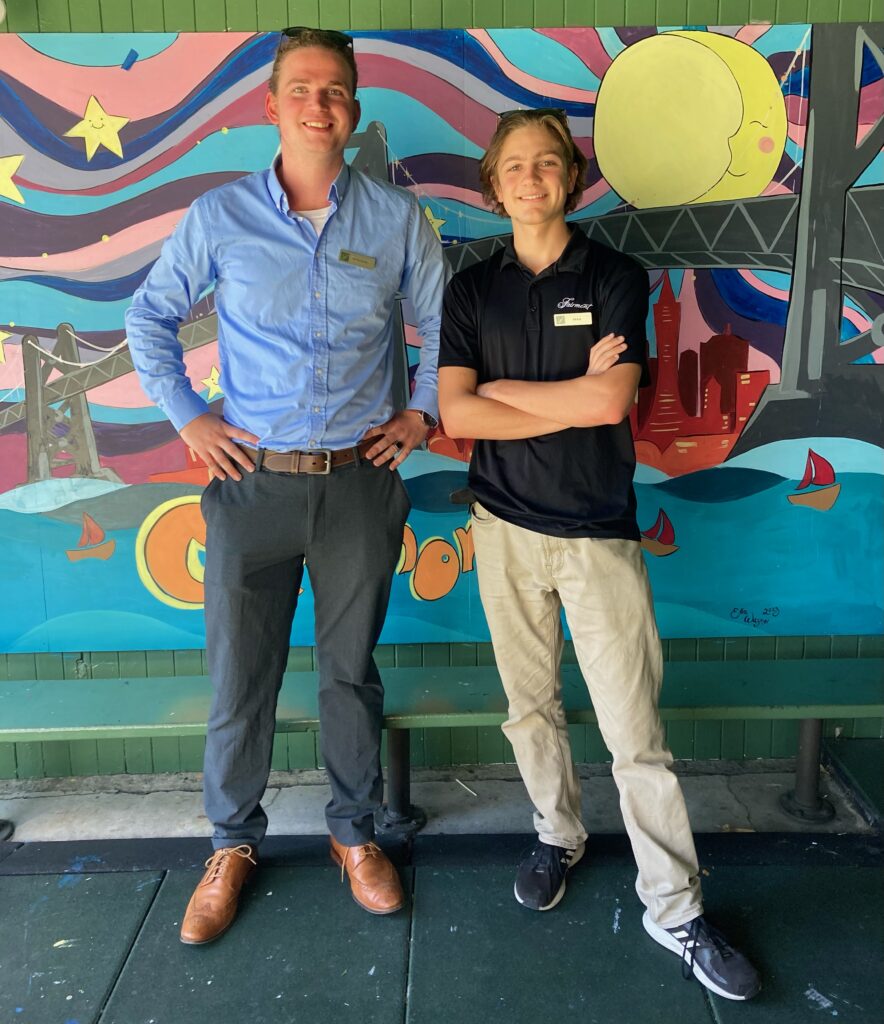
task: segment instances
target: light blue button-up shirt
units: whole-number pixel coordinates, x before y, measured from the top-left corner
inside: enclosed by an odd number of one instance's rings
[[[422,346],[409,407],[438,416],[436,375],[442,296],[449,275],[440,244],[414,196],[402,189],[371,178],[344,165],[329,192],[329,216],[318,238],[311,222],[291,211],[274,167],[206,192],[192,204],[134,297],[126,318],[129,346],[143,388],[178,430],[209,409],[188,379],[176,330],[193,305],[213,283],[215,287],[221,387],[225,396],[224,419],[259,436],[259,446],[277,450],[350,447],[393,414],[394,319],[398,292],[408,297],[416,314]]]

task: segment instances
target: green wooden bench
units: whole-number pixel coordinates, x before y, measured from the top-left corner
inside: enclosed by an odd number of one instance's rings
[[[739,719],[800,719],[795,790],[785,799],[785,809],[806,820],[826,820],[833,812],[818,790],[822,720],[831,717],[884,717],[884,658],[859,658],[850,659],[666,662],[660,710],[664,720]],[[203,676],[0,682],[0,742],[137,738],[198,735],[205,733],[210,697],[210,682]],[[383,668],[385,691],[385,726],[388,731],[388,802],[377,817],[380,830],[407,833],[423,825],[422,814],[410,801],[409,729],[418,728],[500,725],[506,717],[505,700],[497,672],[493,667]],[[319,730],[316,672],[289,672],[285,677],[277,712],[277,732],[298,732]],[[570,724],[593,723],[597,720],[577,665],[563,665],[564,700]]]

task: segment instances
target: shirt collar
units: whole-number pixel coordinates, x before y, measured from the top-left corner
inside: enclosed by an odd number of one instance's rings
[[[584,267],[589,249],[589,244],[586,234],[578,227],[570,225],[570,238],[558,260],[553,263],[543,274],[551,274],[574,272],[581,272]],[[501,269],[511,264],[522,267],[515,250],[513,237],[511,235],[506,243],[501,263]]]
[[[289,203],[285,192],[279,179],[278,170],[282,159],[277,155],[267,172],[267,185],[268,191],[275,206],[284,214],[289,214]],[[350,167],[345,161],[338,175],[331,185],[329,191],[328,199],[339,207],[349,187],[351,176]]]

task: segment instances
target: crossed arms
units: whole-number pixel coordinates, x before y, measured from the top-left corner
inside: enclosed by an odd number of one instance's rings
[[[465,437],[489,440],[513,440],[550,434],[574,427],[585,427],[619,423],[627,416],[634,401],[640,377],[640,366],[633,363],[614,364],[626,347],[621,337],[609,334],[591,348],[587,373],[568,380],[535,382],[502,379],[477,385],[477,373],[473,368],[457,366],[439,367],[439,393],[440,411],[446,433],[453,438]]]

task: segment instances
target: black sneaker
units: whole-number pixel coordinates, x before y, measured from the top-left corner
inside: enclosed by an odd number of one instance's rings
[[[554,846],[538,841],[520,863],[514,888],[515,897],[520,904],[534,910],[545,911],[554,908],[564,895],[566,885],[566,874],[583,856],[585,849],[584,842],[574,849]]]
[[[748,1000],[760,992],[761,982],[757,971],[743,954],[733,948],[718,931],[708,924],[702,915],[676,928],[665,929],[653,922],[646,910],[642,920],[645,929],[659,944],[682,956],[682,976],[687,979],[693,976],[714,993],[724,998],[734,1000]]]

